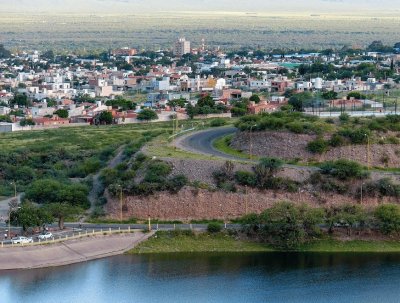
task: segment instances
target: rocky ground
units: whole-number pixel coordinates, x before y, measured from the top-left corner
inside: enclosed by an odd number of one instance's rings
[[[253,133],[252,138],[252,154],[259,156],[270,157],[277,157],[288,160],[296,159],[300,161],[318,161],[318,162],[343,158],[359,162],[368,166],[368,147],[365,145],[356,145],[331,148],[325,154],[319,155],[311,153],[307,149],[307,144],[311,141],[316,139],[316,135],[301,134],[297,134],[289,132],[269,131]],[[400,145],[392,144],[371,144],[369,150],[370,157],[369,164],[373,167],[400,167]],[[231,147],[235,149],[244,151],[249,154],[250,146],[250,136],[248,132],[238,132],[231,142]]]

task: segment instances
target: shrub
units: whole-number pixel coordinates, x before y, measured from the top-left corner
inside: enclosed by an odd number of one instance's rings
[[[214,222],[207,224],[207,231],[210,233],[217,233],[221,231],[222,230],[222,226],[218,223]]]
[[[322,138],[317,138],[316,140],[312,141],[310,141],[307,145],[307,149],[311,152],[315,154],[321,154],[325,153],[328,149],[328,142]]]
[[[400,207],[397,205],[391,204],[387,204],[385,205],[381,205],[376,209],[374,214],[376,219],[377,219],[380,231],[385,234],[390,234],[394,232],[396,232],[396,233],[400,232]]]
[[[188,184],[188,180],[186,176],[184,175],[178,175],[171,178],[167,181],[167,186],[168,190],[172,193],[176,193],[180,191],[184,186]]]
[[[346,143],[345,139],[341,136],[338,134],[334,134],[329,141],[329,145],[333,147],[337,147],[344,146]]]
[[[355,130],[346,128],[348,129],[339,130],[339,134],[350,139],[351,143],[356,144],[366,144],[368,141],[368,139],[371,135],[371,133],[369,129],[361,128],[355,129]]]
[[[341,180],[360,179],[367,177],[368,174],[366,173],[361,165],[356,162],[344,159],[341,159],[336,161],[330,161],[326,162],[321,165],[321,170],[323,174],[327,174]]]
[[[294,133],[295,133],[299,134],[304,133],[304,124],[300,122],[292,122],[288,124],[287,125],[288,130]]]
[[[345,123],[350,121],[350,115],[346,113],[342,113],[339,117],[340,122]]]
[[[235,174],[235,179],[238,183],[239,184],[245,186],[249,186],[253,187],[255,186],[257,181],[254,173],[245,171],[237,171]]]
[[[215,118],[217,119],[213,119],[210,123],[210,126],[213,127],[218,127],[226,125],[226,121],[222,118]]]

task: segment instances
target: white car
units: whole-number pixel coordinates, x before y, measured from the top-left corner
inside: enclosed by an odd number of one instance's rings
[[[18,236],[20,237],[15,237],[11,239],[11,243],[14,244],[22,244],[33,243],[33,239],[31,238],[24,237],[22,236]]]
[[[54,237],[52,233],[50,232],[45,232],[47,233],[40,234],[37,238],[41,240],[45,240],[52,239]]]

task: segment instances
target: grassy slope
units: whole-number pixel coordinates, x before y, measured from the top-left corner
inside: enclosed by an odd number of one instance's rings
[[[128,253],[135,254],[160,253],[191,252],[256,252],[273,251],[267,245],[256,243],[236,240],[230,236],[222,234],[213,235],[205,234],[201,234],[194,236],[180,235],[176,236],[172,236],[168,233],[164,232],[159,232],[157,235],[142,243]]]
[[[133,254],[150,254],[165,253],[210,252],[267,252],[274,251],[274,249],[265,244],[241,240],[237,240],[230,236],[223,234],[210,235],[205,233],[194,236],[182,235],[178,235],[174,236],[167,232],[159,232],[157,235],[142,243],[128,253]],[[373,253],[394,252],[400,252],[400,242],[390,241],[362,241],[358,240],[348,241],[341,241],[329,239],[325,239],[303,245],[296,251],[303,252],[369,252]]]

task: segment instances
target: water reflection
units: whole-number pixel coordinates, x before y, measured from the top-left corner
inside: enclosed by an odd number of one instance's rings
[[[400,254],[332,254],[268,253],[266,254],[215,254],[209,255],[189,254],[139,256],[122,256],[75,265],[56,268],[0,273],[0,302],[88,302],[92,303],[101,302],[279,302],[400,302]]]

